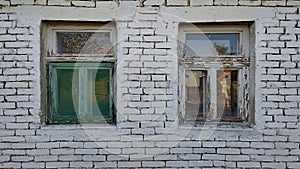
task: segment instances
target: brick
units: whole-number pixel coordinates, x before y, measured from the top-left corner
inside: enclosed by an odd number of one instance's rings
[[[26,4],[27,5],[34,4],[34,0],[11,0],[11,4],[14,5],[25,5]]]
[[[106,156],[102,155],[84,155],[83,157],[83,161],[105,161],[106,160]]]
[[[167,54],[167,50],[165,49],[144,49],[143,54],[148,55],[166,55]]]
[[[143,39],[145,42],[166,42],[167,41],[167,37],[165,36],[144,36]]]
[[[192,153],[192,148],[171,148],[170,151],[170,153],[179,154],[183,154]]]
[[[3,165],[3,162],[8,162],[10,160],[10,156],[2,156],[0,157],[0,161]]]
[[[243,154],[250,155],[257,155],[260,154],[258,155],[262,154],[260,155],[264,154],[264,150],[262,149],[241,149],[241,153]]]
[[[203,145],[203,147],[225,147],[225,142],[204,142]]]
[[[181,155],[180,153],[178,159],[181,160],[197,160],[201,159],[201,155],[197,154],[183,154]]]
[[[129,155],[108,155],[107,158],[108,161],[128,161],[129,159]]]
[[[75,149],[75,154],[97,154],[98,150],[97,152],[97,149]]]
[[[169,152],[169,149],[167,148],[146,148],[146,154],[153,155],[161,154]]]
[[[5,116],[1,116],[0,122],[4,124],[10,123],[14,123],[16,118],[14,117]]]
[[[28,83],[26,82],[8,82],[5,84],[5,88],[28,88]],[[9,97],[12,99],[14,98]],[[22,97],[21,95],[20,99]],[[15,97],[14,101],[16,99]]]
[[[33,143],[12,143],[13,150],[14,149],[34,149],[35,148],[35,144]]]
[[[91,1],[83,2],[85,1],[73,1],[70,3],[74,6],[85,7],[95,7],[96,5],[96,3]]]
[[[24,74],[28,74],[28,72],[29,74],[28,69],[22,68],[11,68],[9,69],[5,69],[3,72],[4,75],[10,75],[19,74],[17,75]]]
[[[118,162],[118,167],[141,167],[141,162],[124,162],[120,161],[122,162]]]
[[[27,150],[27,154],[30,155],[34,156],[41,155],[49,155],[49,150],[47,149],[33,149],[31,150]]]
[[[215,0],[214,3],[214,5],[237,5],[238,4],[238,0]]]
[[[40,5],[46,5],[46,0],[35,0],[35,4]]]
[[[165,166],[165,162],[161,161],[143,161],[142,163],[142,167],[164,167]]]
[[[112,167],[115,168],[117,167],[117,162],[98,162],[94,163],[94,165],[95,168]]]
[[[44,162],[53,161],[57,161],[58,160],[58,156],[53,156],[49,155],[45,156],[42,156],[38,155],[40,156],[35,156],[35,161],[38,162]]]
[[[26,154],[25,150],[2,150],[2,154],[5,155],[25,155]]]
[[[203,160],[225,160],[225,155],[213,154],[204,154],[202,157]]]
[[[177,160],[177,155],[169,155],[157,154],[159,155],[155,155],[154,158],[155,161],[172,160]]]
[[[288,150],[280,150],[274,149],[276,150],[267,150],[265,151],[266,155],[288,155],[289,154]]]
[[[24,48],[29,47],[29,46],[28,42],[5,42],[5,47],[8,48]]]
[[[12,22],[10,21],[1,21],[0,23],[0,27],[4,28],[8,28],[12,27]],[[4,37],[6,37],[2,35],[1,37],[0,35],[1,38],[0,39]],[[7,40],[5,39],[5,38],[1,40],[3,41]],[[11,35],[6,35],[9,36]]]
[[[238,1],[239,5],[248,6],[257,6],[261,5],[261,0],[255,0],[253,1],[249,0],[251,1],[247,0],[240,0]]]
[[[189,167],[212,167],[213,165],[214,164],[210,161],[189,161]]]
[[[64,6],[71,6],[71,1],[56,0],[48,0],[48,5]]]
[[[46,164],[46,168],[58,168],[65,167],[69,167],[69,162],[47,162]]]
[[[284,32],[284,28],[277,27],[275,28],[267,28],[267,33],[272,34],[283,34]]]
[[[291,156],[275,156],[275,161],[287,162],[291,161],[298,162],[299,158],[298,156],[293,156],[289,155]]]
[[[57,142],[46,142],[44,143],[37,143],[36,146],[38,148],[59,148],[59,143]],[[45,141],[50,139],[48,137],[40,136],[30,136],[32,137],[28,137],[24,138],[28,141],[32,141],[35,142],[39,140],[40,141]]]
[[[188,161],[166,161],[166,167],[188,167]]]
[[[51,149],[51,153],[49,154],[54,155],[63,155],[74,154],[74,149]]]
[[[143,128],[145,129],[139,128],[141,129],[132,129],[132,134],[138,134],[149,135],[154,134],[154,129],[152,128]]]
[[[0,164],[0,167],[7,168],[21,168],[21,163],[19,162],[5,162],[7,163]]]
[[[217,151],[218,154],[240,154],[240,149],[234,148],[218,148]]]
[[[276,144],[275,142],[275,147],[278,149],[283,149],[288,148],[293,149],[297,148],[297,144],[295,143],[289,142],[291,143],[278,142]],[[291,130],[288,132],[292,133],[292,130]],[[294,130],[295,132],[297,131],[295,130]]]
[[[226,161],[250,161],[250,156],[244,155],[226,155]]]
[[[238,162],[237,165],[238,167],[247,168],[261,168],[261,166],[259,162]]]
[[[12,156],[11,159],[11,161],[18,162],[26,162],[33,161],[33,157],[25,156]]]
[[[82,161],[82,155],[59,155],[59,161],[65,161],[69,162],[70,161]]]
[[[128,27],[133,28],[152,28],[152,26],[151,22],[129,22],[128,25]],[[130,38],[129,39],[130,41]]]
[[[22,168],[45,168],[45,163],[41,162],[30,162],[26,163],[22,163]]]
[[[213,0],[205,0],[207,1],[199,0],[192,0],[191,2],[190,0],[190,5],[193,6],[202,6],[209,5],[213,5]]]
[[[89,168],[93,167],[93,163],[91,162],[70,162],[70,167],[72,168],[73,167],[77,167],[75,168],[79,167],[82,167]]]

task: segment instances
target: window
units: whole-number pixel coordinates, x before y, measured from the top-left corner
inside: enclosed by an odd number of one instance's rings
[[[113,44],[115,34],[113,25],[109,24],[71,23],[47,22],[44,29],[46,35],[44,41],[45,55],[44,59],[45,65],[46,82],[47,94],[46,99],[47,103],[46,108],[47,113],[45,122],[48,124],[66,124],[89,123],[114,123],[115,118],[113,102],[114,82],[114,64],[115,60]]]
[[[247,25],[227,25],[223,24],[215,25],[198,24],[193,26],[185,24],[181,26],[180,39],[185,43],[181,46],[180,73],[180,81],[182,82],[179,88],[181,98],[180,104],[182,121],[224,121],[228,122],[239,121],[246,121],[249,117],[249,98],[248,94],[249,88],[249,67],[250,63],[249,50],[249,30]]]

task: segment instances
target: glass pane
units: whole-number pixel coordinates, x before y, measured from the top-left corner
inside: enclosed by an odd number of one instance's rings
[[[110,102],[110,70],[108,69],[89,69],[88,72],[88,100],[87,98],[88,106],[88,111],[93,116],[92,118],[99,118],[101,119],[98,119],[103,121],[103,119],[110,121],[111,121],[111,117]]]
[[[57,32],[57,53],[62,54],[76,54],[80,53],[83,54],[109,54],[113,52],[111,52],[112,46],[111,42],[110,33],[108,32],[95,32],[97,33],[91,32]]]
[[[204,118],[207,111],[207,89],[206,80],[207,76],[206,71],[186,71],[185,79],[186,79],[185,83],[186,93],[185,103],[186,107],[186,117],[184,117],[188,120],[196,120],[199,118]]]
[[[206,56],[227,55],[235,55],[239,54],[239,34],[237,33],[211,33],[203,34],[195,33],[191,33],[186,35],[186,56]]]
[[[221,70],[217,72],[217,106],[218,118],[227,118],[238,117],[238,104],[237,106],[238,100],[238,71],[236,70]]]
[[[59,116],[71,116],[75,118],[77,117],[76,113],[78,106],[79,80],[78,74],[78,70],[70,68],[71,69],[57,69],[57,100],[56,105],[57,111],[56,111]]]

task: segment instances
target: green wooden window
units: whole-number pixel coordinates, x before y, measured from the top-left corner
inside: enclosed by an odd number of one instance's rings
[[[47,64],[48,80],[48,103],[47,124],[66,124],[89,123],[113,123],[115,119],[114,117],[113,102],[113,63],[57,63],[50,62]]]

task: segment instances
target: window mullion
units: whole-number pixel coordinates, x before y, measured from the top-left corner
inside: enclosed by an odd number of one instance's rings
[[[113,88],[113,83],[112,79],[113,75],[113,71],[111,67],[109,70],[109,109],[111,117],[113,117],[113,113],[112,115],[113,111],[113,90],[112,86]]]
[[[210,120],[215,120],[217,117],[217,78],[216,76],[217,72],[216,68],[212,68],[208,70],[209,79],[209,83],[210,89],[209,88],[210,94],[210,101],[209,116]]]
[[[86,99],[87,88],[86,90],[87,84],[86,85],[87,80],[86,69],[84,67],[80,67],[79,70],[79,109],[78,116],[80,120],[84,115],[85,115],[87,110],[86,100],[87,98]]]
[[[248,90],[247,88],[248,86],[246,82],[245,75],[247,70],[245,69],[240,69],[238,73],[238,84],[245,84],[243,85],[239,85],[238,88],[238,109],[240,113],[241,111],[240,118],[242,118],[244,121],[245,117],[246,109],[245,110],[246,104],[246,100],[248,100],[249,99],[245,97],[247,96],[242,94],[242,93],[246,93]]]
[[[55,69],[51,66],[49,66],[50,78],[49,76],[51,84],[55,84],[56,85],[51,85],[50,89],[51,97],[50,104],[51,104],[50,109],[51,115],[50,113],[50,118],[51,120],[53,116],[56,112],[57,114],[57,100],[58,94],[57,96],[58,89],[57,78],[56,74],[57,75],[56,69]]]

